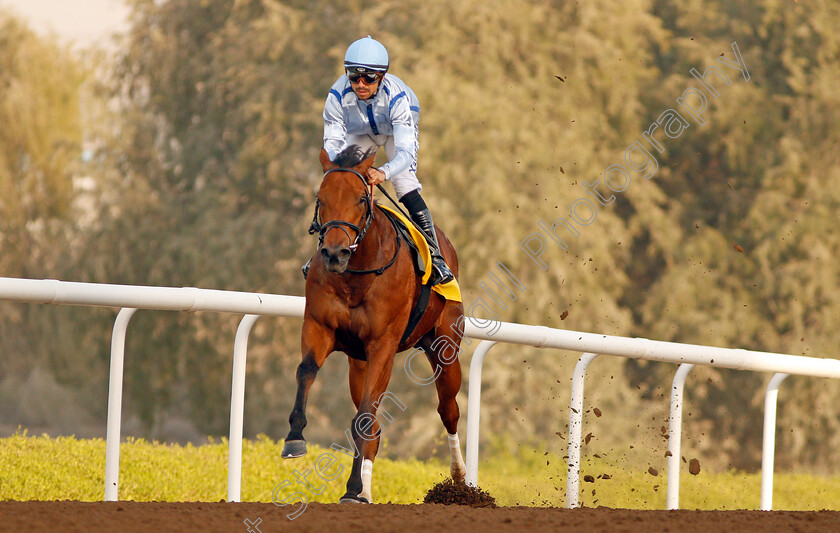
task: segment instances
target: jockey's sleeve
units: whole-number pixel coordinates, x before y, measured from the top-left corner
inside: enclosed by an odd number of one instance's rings
[[[391,161],[379,168],[384,172],[387,179],[408,169],[416,159],[417,132],[411,112],[408,94],[403,92],[396,96],[391,104],[390,118],[393,130],[395,154]]]
[[[346,139],[347,129],[344,121],[342,108],[340,100],[332,89],[327,97],[325,104],[323,113],[324,127],[324,148],[329,156],[330,160],[334,160],[336,156],[344,147]]]

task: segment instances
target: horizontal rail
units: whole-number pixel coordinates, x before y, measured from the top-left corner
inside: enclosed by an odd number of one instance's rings
[[[840,378],[840,360],[739,349],[727,348],[614,336],[503,322],[492,322],[486,329],[498,328],[491,335],[479,330],[468,320],[465,335],[471,338],[493,340],[498,342],[529,345],[544,348],[553,348],[566,350],[682,364],[687,363],[708,365],[727,368],[765,372],[782,372],[794,375],[807,375],[817,377]]]
[[[298,296],[278,295],[193,288],[161,287],[72,282],[53,280],[35,280],[12,278],[0,278],[0,300],[35,303],[181,311],[204,311],[296,317],[303,318],[305,298]]]
[[[833,378],[840,378],[840,360],[651,340],[642,338],[631,338],[556,329],[548,327],[485,320],[481,321],[472,317],[466,321],[465,336],[475,339],[618,356],[664,362],[702,364],[728,368]],[[0,300],[21,302],[183,311],[208,311],[303,318],[305,297],[191,288],[155,287],[9,278],[0,278]]]

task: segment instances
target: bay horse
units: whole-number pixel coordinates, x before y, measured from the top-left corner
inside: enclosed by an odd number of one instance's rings
[[[463,332],[464,314],[462,303],[448,300],[433,292],[424,313],[411,334],[401,343],[412,309],[421,292],[421,278],[417,275],[408,246],[401,246],[400,237],[383,211],[374,204],[364,175],[373,163],[375,155],[353,145],[344,150],[332,162],[323,148],[319,157],[325,175],[318,190],[312,230],[319,232],[320,241],[305,284],[305,308],[301,342],[302,360],[296,371],[297,393],[289,419],[290,427],[282,453],[283,458],[301,457],[307,451],[302,431],[307,423],[305,413],[308,391],[330,352],[341,351],[348,355],[350,395],[357,410],[350,427],[355,456],[342,502],[372,503],[372,466],[379,447],[380,427],[377,410],[389,383],[396,353],[414,347],[421,347],[435,372],[439,415],[448,434],[451,459],[450,470],[454,481],[463,483],[466,471],[457,435],[459,412],[456,397],[461,385],[461,371],[458,355]],[[457,279],[458,261],[454,247],[442,231],[437,229],[442,254]],[[385,409],[380,409],[386,421],[390,419]]]

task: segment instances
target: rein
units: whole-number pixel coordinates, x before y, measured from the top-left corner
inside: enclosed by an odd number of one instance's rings
[[[310,235],[317,232],[319,236],[319,248],[323,243],[326,233],[332,229],[337,228],[343,231],[351,242],[350,247],[351,253],[355,252],[368,230],[374,218],[373,209],[372,188],[368,187],[367,181],[360,173],[353,169],[340,167],[328,170],[323,174],[325,178],[330,172],[349,172],[358,177],[364,185],[365,193],[365,205],[366,209],[363,227],[343,220],[333,220],[322,224],[319,219],[320,200],[316,199],[313,220],[308,231]],[[381,267],[374,269],[362,270],[346,269],[345,272],[353,274],[368,274],[373,273],[380,276],[384,271],[395,263],[402,245],[402,241],[395,223],[390,217],[386,217],[391,224],[396,236],[397,245],[394,255],[388,263]],[[352,239],[347,228],[351,229],[356,232],[356,238]],[[379,188],[390,198],[381,186]]]

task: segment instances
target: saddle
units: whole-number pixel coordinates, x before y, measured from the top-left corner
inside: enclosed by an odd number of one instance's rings
[[[420,276],[425,280],[426,266],[423,259],[421,250],[406,226],[404,218],[401,214],[381,205],[375,201],[375,206],[381,209],[391,222],[398,235],[407,245],[410,249],[415,269],[415,273]],[[425,245],[428,249],[428,244],[426,241]]]
[[[408,245],[412,255],[416,272],[421,276],[421,288],[419,297],[410,314],[407,326],[401,339],[399,345],[403,344],[415,329],[426,309],[431,291],[435,291],[446,299],[461,302],[461,297],[459,285],[455,279],[445,284],[429,285],[432,272],[431,253],[428,242],[422,232],[401,213],[377,202],[373,204],[380,209],[389,219],[396,231],[398,239],[403,239]]]
[[[402,238],[409,246],[417,275],[421,276],[421,282],[425,287],[429,283],[432,273],[431,253],[428,242],[422,232],[416,228],[414,224],[401,213],[387,206],[374,202],[377,207],[388,217],[398,234],[398,238]],[[460,290],[457,279],[447,283],[431,286],[431,290],[439,294],[448,300],[462,302]]]

